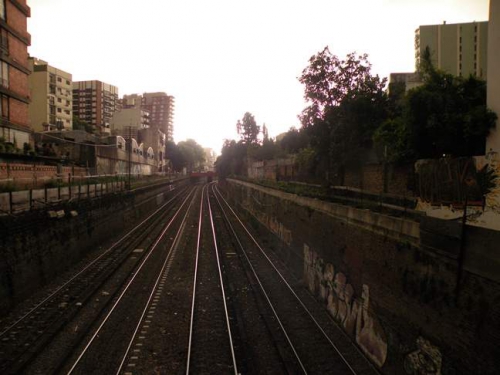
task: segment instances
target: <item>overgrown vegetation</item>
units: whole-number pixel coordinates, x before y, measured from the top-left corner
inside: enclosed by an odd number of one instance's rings
[[[174,171],[181,172],[185,167],[188,172],[193,171],[201,167],[205,160],[205,153],[202,147],[193,140],[189,139],[186,141],[182,141],[176,144],[174,142],[168,141],[166,145],[166,157],[171,163]]]
[[[376,131],[374,138],[386,151],[387,159],[391,161],[411,161],[424,158],[438,158],[444,155],[459,156],[469,156],[485,154],[485,139],[495,124],[496,114],[486,107],[486,82],[475,77],[457,77],[435,69],[431,63],[429,50],[427,49],[419,72],[423,81],[422,85],[409,91],[406,95],[402,96],[397,100],[394,115],[386,120]]]
[[[391,85],[390,95],[386,90],[386,79],[372,74],[368,56],[351,53],[343,59],[333,55],[327,47],[309,59],[311,60],[298,79],[304,86],[304,96],[308,104],[299,116],[302,127],[298,129],[292,128],[287,132],[273,140],[267,136],[267,129],[263,126],[263,139],[259,140],[257,123],[251,114],[247,113],[236,123],[241,140],[226,140],[216,164],[220,176],[247,175],[248,162],[274,159],[293,154],[296,166],[303,181],[320,181],[326,186],[336,182],[342,184],[345,167],[360,166],[367,155],[377,155],[380,162],[399,163],[412,163],[419,159],[447,156],[470,156],[484,154],[485,139],[498,116],[486,107],[486,82],[475,77],[455,77],[432,67],[429,50],[424,54],[419,72],[422,79],[422,85],[407,92],[401,86]]]
[[[72,123],[73,126],[73,130],[82,130],[88,133],[93,134],[95,133],[97,129],[94,125],[90,124],[87,122],[78,118],[77,116],[73,116]]]

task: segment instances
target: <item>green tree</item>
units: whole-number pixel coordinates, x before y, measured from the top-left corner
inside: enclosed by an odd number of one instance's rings
[[[171,163],[174,170],[180,173],[185,167],[190,172],[194,170],[205,161],[205,154],[202,146],[192,139],[188,139],[187,141],[182,141],[177,144],[167,140],[166,147],[166,157]]]
[[[192,139],[187,139],[189,140],[178,142],[177,147],[181,156],[182,166],[187,168],[189,172],[193,171],[202,164],[205,160],[205,154],[202,146]]]
[[[256,123],[254,116],[251,113],[247,112],[244,115],[242,121],[238,120],[236,125],[238,134],[239,134],[243,143],[247,145],[258,143],[258,137],[260,130],[259,126]]]
[[[169,160],[172,165],[173,170],[179,172],[181,171],[184,166],[185,163],[182,155],[181,155],[177,146],[174,142],[170,141],[167,141],[165,147],[166,148],[165,153],[166,158]]]
[[[424,84],[409,91],[403,99],[399,113],[380,127],[374,136],[375,141],[384,147],[388,160],[399,161],[403,160],[411,161],[421,158],[436,158],[446,154],[457,156],[468,156],[484,154],[485,140],[497,117],[486,105],[486,82],[472,76],[467,78],[457,77],[435,69],[430,62],[430,55],[427,50],[423,56],[420,71]]]
[[[238,142],[234,140],[228,140],[226,139],[223,146],[221,151],[221,155],[216,159],[215,167],[220,178],[223,179],[231,175],[245,175],[245,161],[247,154],[247,146],[242,141]]]
[[[274,140],[268,138],[264,138],[262,145],[256,145],[254,148],[250,149],[250,156],[255,159],[260,160],[270,160],[280,156],[280,152],[281,150]]]
[[[279,142],[278,142],[280,147],[284,152],[289,153],[296,153],[300,150],[305,148],[309,146],[310,141],[308,131],[308,129],[301,129],[299,130],[292,126],[289,131],[284,134]]]
[[[93,134],[95,131],[95,127],[87,122],[78,118],[77,116],[73,116],[73,130],[83,130],[87,132],[88,133]]]
[[[317,160],[324,172],[333,172],[339,169],[344,164],[356,161],[361,150],[371,148],[374,131],[386,120],[388,113],[388,102],[385,90],[386,78],[382,79],[377,75],[371,75],[371,65],[366,54],[358,55],[351,53],[343,60],[333,55],[326,46],[322,51],[310,58],[308,67],[304,69],[299,80],[305,87],[305,98],[309,103],[300,116],[303,128],[310,130],[310,145],[315,148]]]

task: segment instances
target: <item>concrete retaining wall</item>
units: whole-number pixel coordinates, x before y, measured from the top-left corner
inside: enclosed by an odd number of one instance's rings
[[[164,202],[171,193],[170,183],[134,192],[122,192],[79,202],[68,202],[50,211],[38,210],[17,216],[0,216],[0,318],[11,308],[80,260],[91,252],[104,250],[110,240],[110,233],[121,233],[134,225]]]
[[[271,232],[280,240],[275,249],[311,292],[372,362],[385,374],[496,374],[500,365],[500,310],[495,307],[500,299],[500,256],[494,248],[500,238],[499,233],[467,226],[464,235],[460,222],[423,218],[418,222],[378,214],[368,211],[297,196],[231,179],[225,190],[228,197],[238,204],[243,215],[265,233]]]

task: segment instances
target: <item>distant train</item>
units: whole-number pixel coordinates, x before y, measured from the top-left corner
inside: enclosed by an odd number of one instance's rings
[[[205,172],[192,172],[190,175],[190,179],[192,183],[202,182],[206,182],[208,183],[213,181],[217,176],[216,172],[212,171],[209,171]]]

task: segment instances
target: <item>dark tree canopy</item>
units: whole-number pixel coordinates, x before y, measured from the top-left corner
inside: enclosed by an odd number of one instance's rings
[[[95,132],[95,127],[87,122],[78,118],[77,116],[73,116],[72,123],[74,131],[75,130],[83,130],[87,132],[87,133],[91,133],[91,134]]]
[[[328,46],[309,60],[309,66],[303,71],[299,81],[305,85],[305,98],[310,104],[302,113],[300,117],[304,129],[308,129],[310,137],[310,144],[316,151],[316,160],[321,164],[324,172],[334,172],[344,164],[353,162],[358,160],[361,151],[371,147],[374,132],[387,117],[388,111],[388,102],[385,90],[386,78],[382,79],[377,75],[371,75],[371,65],[366,54],[358,55],[351,53],[344,59],[340,59],[329,51]]]
[[[183,168],[187,168],[188,171],[193,171],[198,166],[202,164],[205,160],[205,154],[203,148],[195,140],[189,139],[185,141],[182,141],[177,144],[167,140],[166,149],[166,156],[170,161],[174,170],[178,172],[182,171]]]
[[[396,116],[385,122],[375,134],[375,140],[385,146],[389,160],[415,160],[419,158],[438,158],[445,154],[456,156],[468,156],[484,154],[485,140],[490,130],[495,125],[496,115],[486,107],[486,82],[472,76],[467,78],[457,77],[435,69],[430,62],[430,56],[427,52],[423,57],[420,71],[424,84],[409,91],[401,101],[401,109],[396,112]]]
[[[323,50],[309,59],[309,66],[304,69],[299,80],[304,86],[305,93],[304,97],[310,104],[303,112],[301,116],[302,125],[306,127],[314,124],[319,120],[324,120],[332,108],[339,107],[346,101],[352,102],[360,97],[369,98],[383,95],[386,82],[386,78],[382,79],[378,76],[371,75],[371,65],[368,60],[368,55],[364,54],[358,56],[354,53],[349,53],[343,61],[330,52],[327,46]]]
[[[231,140],[225,140],[224,144],[222,148],[221,155],[217,159],[215,165],[218,174],[221,179],[223,179],[231,175],[245,175],[245,158],[247,154],[247,146],[242,143],[242,141],[238,142]]]
[[[256,123],[254,116],[251,113],[247,112],[244,115],[242,120],[237,120],[237,131],[240,136],[243,143],[247,145],[258,143],[258,137],[260,130],[259,126]]]

